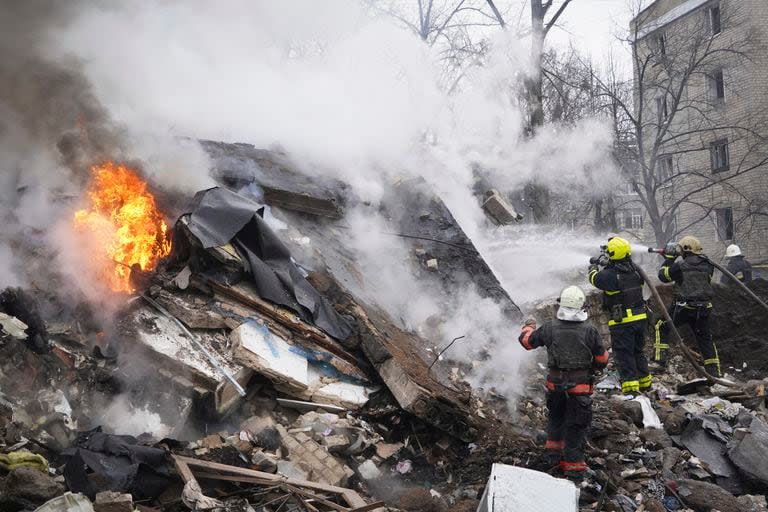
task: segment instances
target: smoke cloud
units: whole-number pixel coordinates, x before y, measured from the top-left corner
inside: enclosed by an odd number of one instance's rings
[[[295,0],[290,2],[227,0],[216,2],[61,2],[34,0],[16,5],[0,22],[0,42],[4,57],[0,67],[0,113],[0,145],[3,179],[11,193],[0,192],[0,217],[13,219],[16,230],[43,229],[59,218],[70,218],[92,162],[104,158],[136,160],[155,186],[189,193],[209,185],[207,158],[193,140],[199,138],[252,143],[260,147],[280,146],[308,171],[335,176],[349,183],[359,197],[375,206],[392,182],[401,177],[421,176],[434,187],[467,233],[487,257],[513,298],[523,302],[559,291],[586,253],[559,240],[557,253],[539,231],[518,227],[491,231],[472,191],[480,168],[498,189],[516,189],[534,179],[557,193],[593,194],[612,186],[611,131],[597,119],[572,128],[552,125],[531,138],[523,134],[525,115],[516,97],[530,69],[529,46],[503,30],[491,38],[484,65],[468,69],[461,88],[448,95],[441,85],[440,54],[386,17],[376,16],[355,0]],[[458,290],[450,304],[401,269],[407,251],[396,239],[371,237],[382,220],[363,211],[350,213],[349,219],[362,266],[371,279],[385,279],[375,298],[409,326],[417,329],[438,312],[450,312],[444,333],[473,333],[474,339],[456,354],[471,360],[486,340],[508,340],[503,347],[506,374],[513,374],[523,358],[515,341],[517,327],[506,324],[498,306],[471,290]],[[52,237],[66,268],[76,256],[65,230]],[[0,270],[16,265],[5,257],[7,244],[0,237]],[[488,376],[501,369],[489,367]]]

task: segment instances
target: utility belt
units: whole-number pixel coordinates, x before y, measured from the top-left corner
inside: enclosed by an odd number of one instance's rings
[[[622,304],[616,304],[608,307],[609,320],[608,325],[611,326],[625,324],[647,319],[647,311],[645,304],[631,307],[627,307]]]
[[[550,368],[546,383],[547,391],[565,392],[571,395],[588,395],[593,393],[593,379],[591,375],[591,369],[562,370],[554,368]]]

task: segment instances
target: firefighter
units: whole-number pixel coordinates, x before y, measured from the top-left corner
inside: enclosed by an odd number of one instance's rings
[[[592,398],[594,373],[602,370],[608,362],[608,353],[604,347],[597,329],[587,320],[588,314],[584,309],[585,293],[577,286],[570,286],[563,290],[558,301],[557,319],[546,322],[538,330],[534,320],[527,321],[518,340],[526,350],[547,347],[549,373],[546,381],[547,395],[547,405],[549,413],[547,438],[545,449],[554,463],[558,463],[565,476],[576,481],[583,479],[587,471],[584,453],[585,438],[592,419]]]
[[[693,331],[701,353],[704,359],[704,367],[711,376],[721,377],[721,369],[717,349],[712,339],[710,321],[714,292],[711,283],[715,268],[704,255],[700,241],[692,236],[685,236],[678,243],[675,250],[665,250],[664,261],[658,275],[660,280],[665,283],[674,282],[673,302],[668,310],[675,326],[689,325]],[[656,323],[656,341],[654,359],[662,367],[666,366],[669,344],[670,328],[664,320]],[[683,259],[679,262],[675,261],[679,256]]]
[[[726,269],[743,283],[750,282],[752,279],[752,265],[742,254],[740,247],[734,244],[730,244],[726,249],[726,258],[729,260]],[[721,283],[726,284],[731,283],[730,278],[724,275],[721,278]]]
[[[619,237],[611,237],[606,247],[607,262],[605,256],[592,259],[588,272],[590,283],[603,292],[603,304],[609,315],[608,323],[613,353],[620,375],[623,394],[634,394],[652,389],[652,380],[644,350],[647,322],[646,304],[643,295],[643,280],[631,258],[631,247],[628,241]]]

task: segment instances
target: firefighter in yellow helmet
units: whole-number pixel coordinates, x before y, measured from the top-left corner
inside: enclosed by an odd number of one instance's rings
[[[588,273],[591,284],[603,292],[603,304],[609,315],[609,329],[614,357],[618,367],[623,393],[630,394],[651,390],[652,380],[644,350],[647,321],[646,304],[643,295],[644,281],[631,258],[631,247],[628,241],[619,237],[611,237],[606,246],[607,257],[603,255],[591,259]]]
[[[667,283],[674,282],[673,302],[669,309],[669,313],[676,327],[687,324],[693,330],[701,353],[704,359],[704,367],[711,376],[721,377],[720,362],[716,347],[712,339],[710,320],[712,306],[711,299],[715,296],[711,283],[715,268],[704,255],[700,241],[692,236],[685,236],[676,244],[668,244],[664,254],[664,261],[658,275],[661,281]],[[666,366],[670,327],[665,322],[659,321],[656,325],[656,341],[654,355],[654,360],[662,366]],[[683,259],[676,261],[678,257]]]

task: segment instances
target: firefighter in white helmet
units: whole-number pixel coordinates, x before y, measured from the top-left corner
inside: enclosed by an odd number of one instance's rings
[[[745,283],[752,280],[752,265],[742,254],[740,247],[734,244],[730,244],[726,249],[726,253],[725,255],[728,260],[726,268],[727,270],[741,281]],[[724,274],[721,278],[721,284],[727,284],[732,281],[726,276]]]
[[[586,298],[584,293],[578,286],[569,286],[561,292],[556,319],[546,322],[537,330],[535,320],[527,320],[518,341],[527,350],[543,347],[547,348],[549,373],[546,382],[549,417],[545,449],[551,456],[553,463],[557,461],[565,476],[574,480],[582,480],[587,470],[584,454],[585,437],[592,418],[593,373],[605,368],[609,357],[598,331],[588,320],[588,315],[584,308]]]

